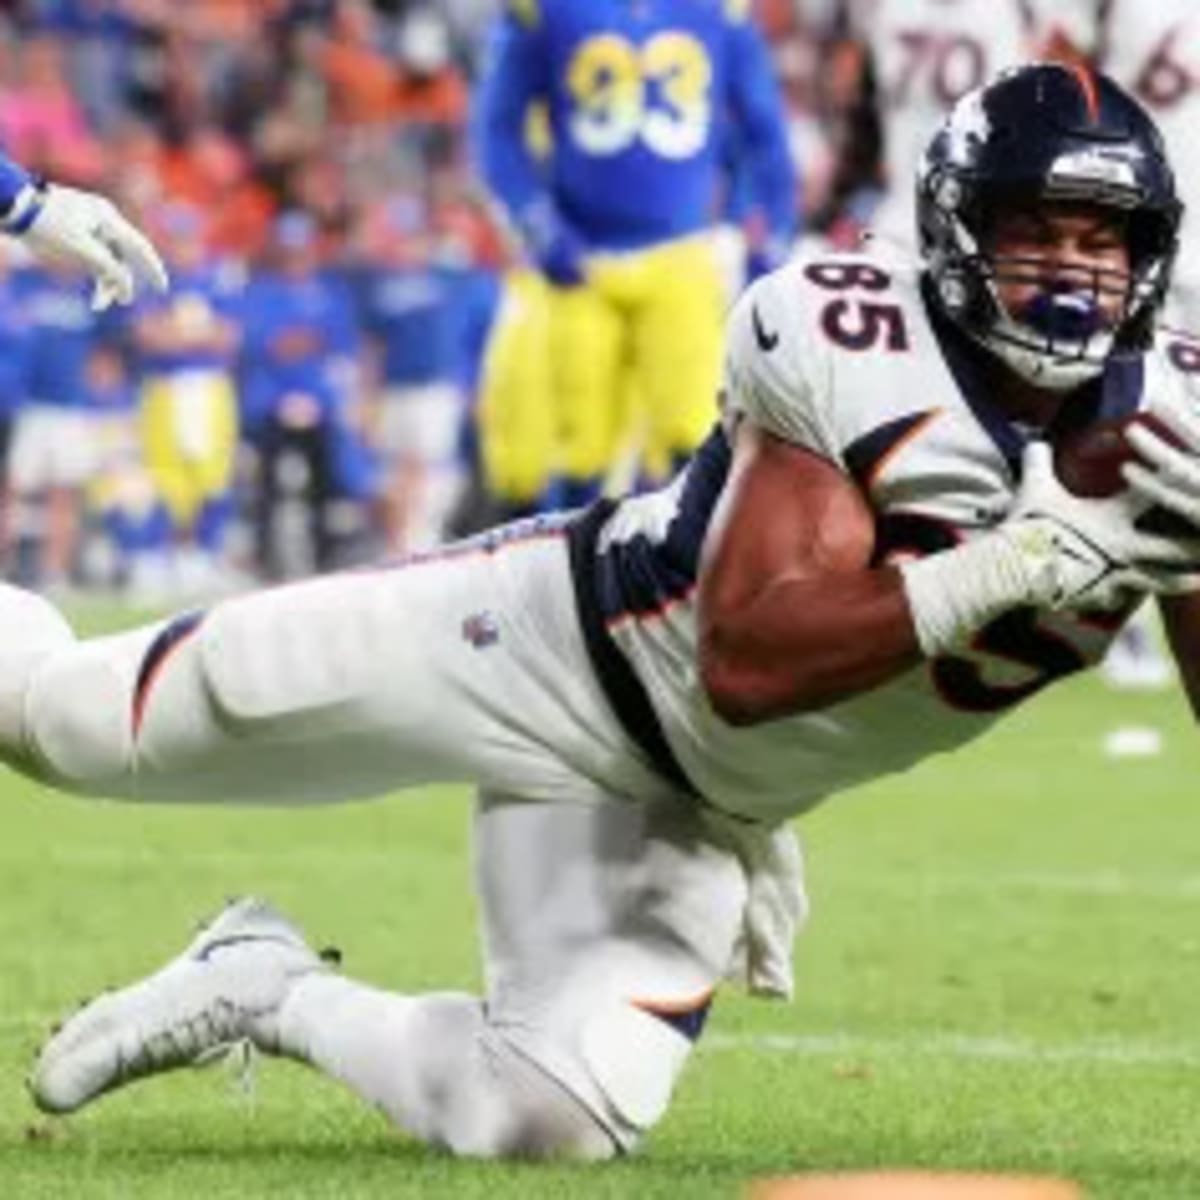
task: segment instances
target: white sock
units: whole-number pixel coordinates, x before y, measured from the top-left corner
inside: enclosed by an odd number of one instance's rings
[[[278,1018],[279,1051],[311,1064],[384,1111],[397,1125],[424,1141],[465,1156],[606,1158],[614,1154],[614,1143],[577,1100],[514,1049],[487,1024],[481,1002],[472,996],[451,993],[409,996],[381,991],[335,975],[311,975],[296,981]]]

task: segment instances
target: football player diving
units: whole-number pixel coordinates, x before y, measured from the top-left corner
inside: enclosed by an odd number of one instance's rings
[[[476,882],[484,931],[484,994],[399,994],[352,980],[311,950],[293,924],[260,900],[233,903],[162,970],[85,1005],[44,1044],[30,1081],[43,1109],[67,1113],[130,1081],[196,1062],[242,1040],[335,1077],[414,1136],[464,1155],[604,1158],[632,1150],[658,1121],[735,957],[759,990],[788,991],[790,937],[804,906],[789,820],[833,795],[968,743],[1051,683],[1096,663],[1129,609],[1146,594],[1159,598],[1189,696],[1200,712],[1200,343],[1155,329],[1176,250],[1180,209],[1161,139],[1143,109],[1109,79],[1062,66],[1028,65],[962,97],[929,145],[918,178],[921,261],[909,269],[849,255],[794,262],[751,287],[730,316],[721,420],[687,467],[662,491],[496,530],[435,557],[226,600],[210,610],[109,637],[80,641],[51,605],[13,587],[0,592],[0,749],[16,767],[61,789],[146,803],[335,801],[439,780],[475,783]],[[1074,496],[1055,477],[1052,447],[1070,431],[1139,412],[1158,419],[1131,433],[1125,486],[1103,500]],[[395,954],[406,955],[401,914]]]

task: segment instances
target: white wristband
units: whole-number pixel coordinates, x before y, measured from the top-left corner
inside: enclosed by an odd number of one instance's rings
[[[1036,601],[1040,591],[1039,567],[1018,542],[997,529],[955,549],[899,564],[918,641],[925,656],[934,657],[957,647],[990,621],[1010,609]]]

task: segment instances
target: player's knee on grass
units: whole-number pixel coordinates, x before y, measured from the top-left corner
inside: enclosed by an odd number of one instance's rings
[[[665,1116],[675,1087],[708,1011],[707,998],[695,1006],[669,1012],[650,1011],[633,1002],[612,1002],[597,1008],[585,1020],[579,1033],[579,1052],[589,1074],[605,1101],[607,1122],[624,1150],[629,1150]]]
[[[448,1097],[444,1143],[458,1156],[503,1159],[593,1161],[607,1160],[618,1153],[618,1143],[588,1109],[562,1086],[502,1038],[486,1038],[477,1074],[458,1078],[446,1091],[460,1095]]]

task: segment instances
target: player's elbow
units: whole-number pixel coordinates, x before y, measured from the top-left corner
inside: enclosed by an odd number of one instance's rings
[[[771,718],[774,713],[761,680],[714,643],[715,639],[705,639],[702,644],[699,667],[702,686],[709,705],[717,716],[728,725],[740,728],[752,727]]]

